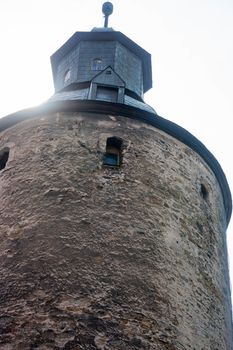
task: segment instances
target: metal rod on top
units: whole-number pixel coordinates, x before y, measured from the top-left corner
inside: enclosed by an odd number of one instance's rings
[[[113,12],[113,4],[110,2],[105,2],[102,7],[102,11],[104,15],[105,18],[104,23],[104,27],[107,28],[108,28],[108,21],[109,17]]]

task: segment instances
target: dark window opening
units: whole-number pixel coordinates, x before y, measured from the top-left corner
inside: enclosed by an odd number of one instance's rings
[[[201,184],[201,191],[200,189],[201,195],[203,198],[204,199],[206,200],[208,196],[208,192],[207,189],[204,184]]]
[[[0,152],[0,170],[4,169],[6,166],[7,162],[9,158],[9,153],[10,149],[7,147],[3,148]]]
[[[117,102],[118,98],[118,90],[117,88],[105,87],[101,86],[97,86],[96,99],[97,100],[102,100],[110,102]]]
[[[104,165],[113,166],[119,166],[119,158],[118,154],[109,153],[105,153],[104,158]]]
[[[122,161],[122,143],[123,143],[122,139],[115,137],[111,137],[107,139],[106,146],[106,151],[103,158],[103,165],[113,167],[118,167],[121,165]]]
[[[103,70],[103,64],[102,59],[98,58],[97,58],[93,60],[92,63],[92,70],[96,71],[100,71]]]

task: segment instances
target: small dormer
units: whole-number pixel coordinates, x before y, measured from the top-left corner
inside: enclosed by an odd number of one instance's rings
[[[119,103],[123,103],[124,101],[125,87],[125,82],[121,79],[119,75],[115,73],[113,69],[110,67],[108,67],[95,76],[91,82],[88,99],[95,100],[101,100],[111,102]]]

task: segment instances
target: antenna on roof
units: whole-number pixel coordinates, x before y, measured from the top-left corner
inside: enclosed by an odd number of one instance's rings
[[[105,18],[104,25],[105,28],[108,28],[108,20],[109,16],[113,13],[113,4],[110,2],[105,2],[102,7],[102,11],[104,15]]]

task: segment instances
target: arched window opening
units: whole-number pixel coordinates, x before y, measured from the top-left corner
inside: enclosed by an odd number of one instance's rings
[[[118,167],[121,165],[122,161],[122,148],[123,140],[119,138],[115,137],[111,137],[107,139],[106,144],[106,151],[104,155],[103,161],[103,165],[113,167]]]
[[[70,69],[66,70],[66,71],[64,75],[64,83],[65,83],[70,79],[71,75],[71,70]]]
[[[97,58],[93,60],[92,63],[92,70],[96,71],[100,71],[103,70],[103,64],[102,59],[98,58]]]
[[[8,147],[6,147],[1,150],[0,151],[0,171],[3,170],[6,166],[7,162],[9,158],[9,154],[10,150]]]

